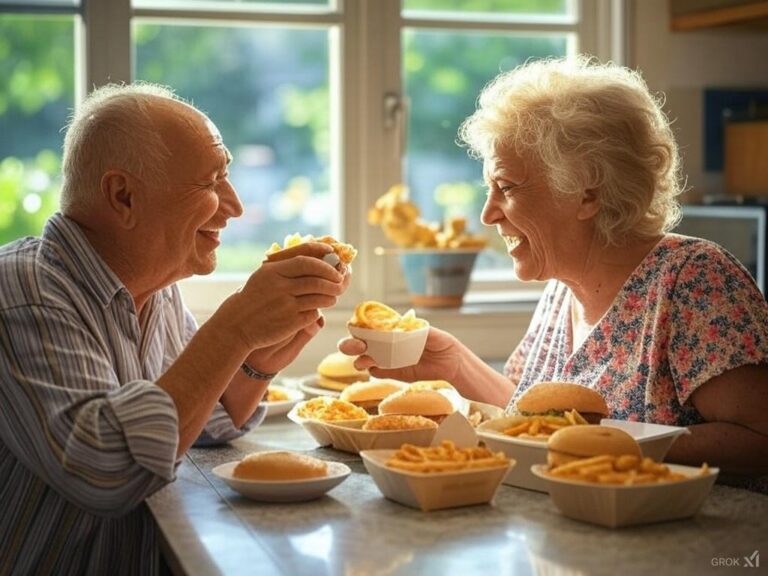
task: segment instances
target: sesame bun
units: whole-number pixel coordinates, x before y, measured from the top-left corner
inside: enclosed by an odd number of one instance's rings
[[[386,397],[379,405],[379,414],[405,414],[427,416],[435,419],[454,413],[457,409],[455,404],[444,391],[413,388],[409,388]]]
[[[329,389],[339,391],[343,390],[351,383],[366,381],[370,378],[367,370],[359,370],[354,367],[355,356],[349,356],[340,352],[334,352],[325,357],[319,364],[317,368],[318,378],[318,386]]]
[[[340,399],[350,402],[371,412],[376,413],[380,401],[391,394],[401,391],[407,388],[408,384],[397,380],[389,379],[383,379],[365,382],[359,382],[349,385],[341,392]]]
[[[553,433],[548,440],[548,464],[553,467],[572,461],[599,455],[634,455],[642,458],[641,450],[636,440],[626,432],[620,429],[607,426],[589,425],[576,425],[563,428]]]
[[[361,429],[371,431],[405,430],[430,429],[437,429],[437,424],[435,421],[425,417],[417,415],[387,414],[383,415],[374,416],[368,419]]]
[[[326,462],[310,456],[288,451],[267,451],[252,453],[243,458],[236,466],[233,471],[233,476],[240,479],[266,481],[279,481],[298,480],[328,476],[328,467]]]
[[[575,409],[590,422],[596,419],[598,423],[600,418],[608,415],[609,411],[605,401],[599,393],[585,386],[573,383],[553,382],[542,382],[534,385],[524,392],[517,400],[515,405],[519,412],[527,415],[548,413],[552,411],[559,412]],[[590,418],[585,415],[595,415]]]

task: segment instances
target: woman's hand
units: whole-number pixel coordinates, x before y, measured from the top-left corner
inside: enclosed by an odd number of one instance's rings
[[[360,355],[354,365],[359,369],[368,369],[373,376],[383,378],[391,378],[408,382],[419,380],[433,380],[442,379],[454,383],[461,372],[461,366],[464,355],[468,350],[458,342],[456,338],[447,332],[430,327],[424,351],[417,365],[396,369],[386,369],[377,367],[374,360],[370,356],[364,355],[367,347],[364,341],[353,338],[346,338],[339,342],[338,349],[345,354],[353,356]]]

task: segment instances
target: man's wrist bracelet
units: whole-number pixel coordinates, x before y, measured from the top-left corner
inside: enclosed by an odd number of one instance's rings
[[[266,381],[274,379],[277,375],[277,373],[265,373],[255,369],[246,363],[244,361],[241,366],[241,369],[248,377],[253,379]]]

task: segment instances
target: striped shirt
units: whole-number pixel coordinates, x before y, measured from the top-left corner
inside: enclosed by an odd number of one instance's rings
[[[48,221],[41,238],[25,238],[0,248],[0,574],[154,574],[160,569],[156,527],[143,500],[175,478],[178,425],[175,405],[171,397],[154,383],[173,362],[198,328],[174,284],[154,294],[137,317],[132,296],[97,254],[74,222],[57,213]],[[222,406],[218,404],[200,440],[204,443],[222,442],[241,435],[260,422],[266,411],[261,407],[242,429],[236,430]]]

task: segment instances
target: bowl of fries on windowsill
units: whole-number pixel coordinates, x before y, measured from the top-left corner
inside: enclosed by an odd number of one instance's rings
[[[543,464],[532,465],[531,472],[544,482],[553,502],[563,515],[578,520],[613,528],[686,518],[696,514],[709,494],[718,474],[718,469],[709,467],[705,464],[699,468],[687,466],[658,463],[647,457],[601,455],[570,462],[553,468]]]
[[[486,446],[495,451],[502,451],[508,456],[517,460],[518,465],[512,469],[504,480],[505,484],[547,493],[548,484],[540,477],[532,473],[531,466],[538,464],[547,464],[547,441],[550,435],[559,429],[572,425],[581,425],[582,421],[576,411],[566,411],[564,416],[530,416],[514,415],[497,418],[484,422],[478,426],[477,433]],[[631,435],[639,444],[643,455],[658,461],[662,461],[675,439],[680,435],[690,433],[686,428],[654,424],[603,419],[601,425],[619,428]]]
[[[395,450],[365,450],[360,453],[366,468],[378,488],[386,498],[407,506],[425,511],[491,503],[507,471],[515,465],[515,461],[508,458],[499,452],[494,452],[482,447],[456,447],[452,441],[444,441],[438,446],[423,447],[406,444]]]

